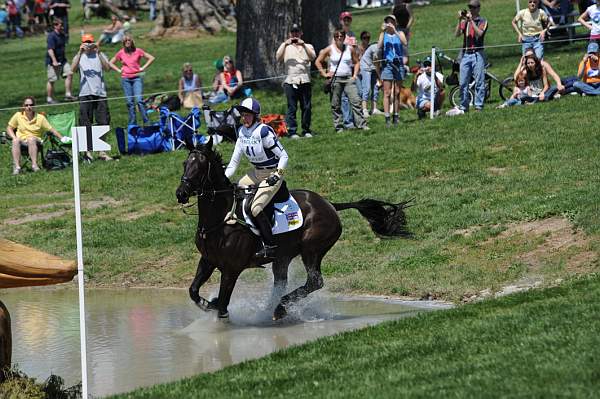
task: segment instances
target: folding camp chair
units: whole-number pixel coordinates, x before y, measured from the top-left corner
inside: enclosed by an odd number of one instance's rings
[[[204,141],[202,135],[197,132],[201,124],[200,117],[200,110],[197,108],[192,108],[191,112],[185,118],[176,113],[169,110],[169,108],[162,106],[160,109],[160,121],[161,131],[169,137],[171,141],[171,147],[173,151],[182,148],[186,148],[186,140],[190,140],[195,146],[198,142],[202,143]]]
[[[207,128],[207,135],[212,136],[216,135],[219,137],[218,141],[225,139],[231,142],[235,142],[237,138],[236,135],[237,127],[240,125],[239,120],[240,116],[238,111],[233,107],[224,111],[217,111],[211,110],[209,106],[205,104],[203,107],[203,113]]]

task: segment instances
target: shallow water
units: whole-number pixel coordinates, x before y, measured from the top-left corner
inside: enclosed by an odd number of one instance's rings
[[[401,318],[437,306],[422,302],[387,301],[365,298],[336,298],[324,293],[318,294],[291,310],[291,316],[283,322],[271,321],[272,310],[267,300],[250,291],[235,293],[229,308],[230,320],[226,322],[216,319],[216,312],[205,313],[192,304],[187,295],[187,290],[167,289],[86,289],[86,308],[89,392],[95,396],[103,396],[214,370],[252,358],[260,357],[285,347],[344,331],[356,329],[388,320]],[[13,335],[13,362],[29,375],[42,381],[52,373],[64,377],[67,387],[81,381],[79,345],[78,298],[76,289],[29,289],[0,291],[0,298],[11,312]]]

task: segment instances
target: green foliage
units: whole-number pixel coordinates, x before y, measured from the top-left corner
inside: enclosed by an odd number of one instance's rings
[[[30,378],[16,366],[3,370],[4,380],[0,385],[0,399],[81,399],[81,383],[69,388],[64,387],[64,382],[62,378],[52,374],[48,378],[44,383],[37,383],[34,378]]]

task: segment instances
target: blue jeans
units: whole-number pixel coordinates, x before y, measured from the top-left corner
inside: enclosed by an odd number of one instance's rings
[[[211,105],[219,104],[220,103],[227,102],[229,99],[228,95],[223,91],[222,91],[215,93],[214,96],[211,96],[208,101]]]
[[[156,0],[149,0],[149,18],[152,22],[153,21],[157,18],[156,11]]]
[[[585,83],[581,81],[578,81],[573,84],[574,88],[579,92],[583,94],[595,96],[600,95],[600,83],[595,83],[591,84]]]
[[[544,48],[539,36],[523,36],[522,41],[522,52],[523,56],[528,48],[534,49],[535,54],[538,59],[543,59],[544,53]]]
[[[137,124],[135,107],[136,103],[144,124],[148,124],[149,123],[142,97],[143,89],[143,79],[139,76],[134,78],[121,78],[121,83],[126,99],[129,117],[128,120],[128,125]]]
[[[476,109],[482,109],[485,98],[485,62],[483,53],[481,51],[473,53],[464,53],[461,60],[460,67],[460,73],[459,82],[461,90],[461,109],[468,111],[470,103],[469,86],[472,77],[475,83],[475,94],[474,105]]]
[[[375,71],[361,71],[361,87],[362,85],[361,97],[362,101],[372,101],[377,102],[379,93],[379,88],[376,83],[377,83],[377,75]]]

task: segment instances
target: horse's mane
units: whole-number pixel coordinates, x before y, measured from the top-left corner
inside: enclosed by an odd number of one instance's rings
[[[219,171],[219,176],[222,176],[224,181],[228,184],[231,184],[230,180],[226,177],[224,173],[225,167],[222,156],[218,151],[215,151],[211,145],[206,145],[202,144],[197,147],[199,152],[206,156],[208,160],[212,165],[216,167],[215,169]]]

